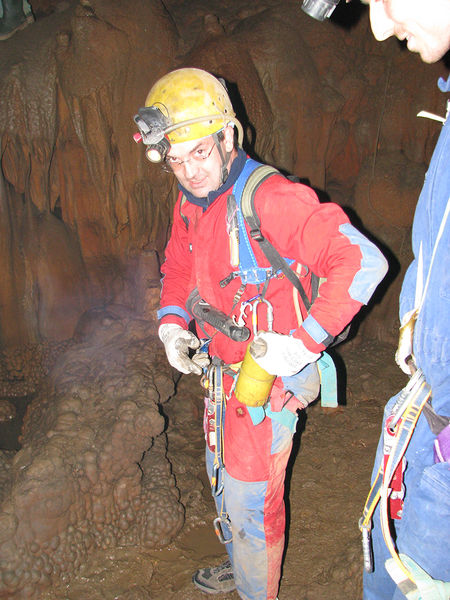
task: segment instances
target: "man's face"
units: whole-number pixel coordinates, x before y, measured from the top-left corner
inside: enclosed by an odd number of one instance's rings
[[[201,139],[175,144],[171,146],[166,159],[180,184],[197,198],[207,197],[209,192],[217,190],[222,184],[222,160],[216,144],[211,135]],[[231,152],[227,167],[237,155],[234,147],[233,128],[229,126],[223,129],[224,138],[220,143],[223,155]]]
[[[407,46],[410,51],[419,53],[423,61],[429,63],[435,62],[442,58],[450,48],[450,0],[365,0],[365,3],[370,3],[370,17],[373,34],[378,41],[382,41],[394,35],[400,40],[407,40]]]

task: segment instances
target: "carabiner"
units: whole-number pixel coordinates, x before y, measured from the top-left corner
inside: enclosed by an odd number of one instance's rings
[[[220,516],[214,519],[213,523],[215,532],[219,540],[223,544],[227,544],[232,542],[232,535],[229,539],[225,539],[224,534],[223,528],[223,524],[226,524],[229,530],[231,531],[231,523],[228,515],[224,516]]]
[[[263,298],[257,298],[254,302],[252,306],[252,321],[253,333],[256,337],[258,330],[257,322],[258,318],[257,314],[258,308],[258,304],[265,303],[267,307],[267,325],[268,331],[272,331],[273,327],[273,308],[271,303],[267,299]]]

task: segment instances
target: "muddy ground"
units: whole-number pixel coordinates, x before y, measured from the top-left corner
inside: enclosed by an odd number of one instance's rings
[[[361,600],[362,563],[358,520],[366,497],[384,404],[389,397],[405,383],[405,377],[393,362],[394,348],[377,342],[362,343],[357,339],[339,346],[338,357],[341,388],[340,405],[336,410],[322,409],[319,402],[313,405],[300,418],[287,478],[286,497],[288,509],[288,533],[282,580],[279,595],[280,600]],[[207,596],[192,586],[191,575],[200,566],[219,564],[224,557],[224,548],[218,541],[213,530],[213,503],[203,464],[204,443],[202,429],[202,389],[196,376],[183,376],[179,381],[176,394],[164,407],[167,418],[168,453],[186,511],[186,522],[182,533],[170,546],[159,551],[140,553],[124,548],[92,556],[77,578],[68,585],[50,590],[42,596],[42,600],[206,600]],[[213,598],[237,600],[239,595],[232,593]]]

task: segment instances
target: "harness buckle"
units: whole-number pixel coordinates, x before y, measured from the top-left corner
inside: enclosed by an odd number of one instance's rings
[[[237,275],[237,273],[233,271],[229,273],[230,274],[220,281],[219,284],[221,288],[225,288]]]
[[[265,239],[263,235],[262,234],[260,229],[254,229],[250,230],[250,235],[252,239],[259,242],[263,241]]]

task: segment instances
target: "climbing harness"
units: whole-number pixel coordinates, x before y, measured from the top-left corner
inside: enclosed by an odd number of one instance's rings
[[[410,581],[415,584],[414,576],[401,560],[394,546],[389,529],[389,518],[401,518],[401,511],[403,495],[401,471],[405,452],[421,412],[431,396],[431,388],[427,383],[421,370],[418,368],[400,394],[384,426],[384,457],[366,501],[362,517],[358,523],[363,536],[364,569],[368,572],[373,572],[373,564],[370,535],[372,516],[377,505],[380,501],[380,511],[381,527],[384,539],[391,555],[397,566]]]

